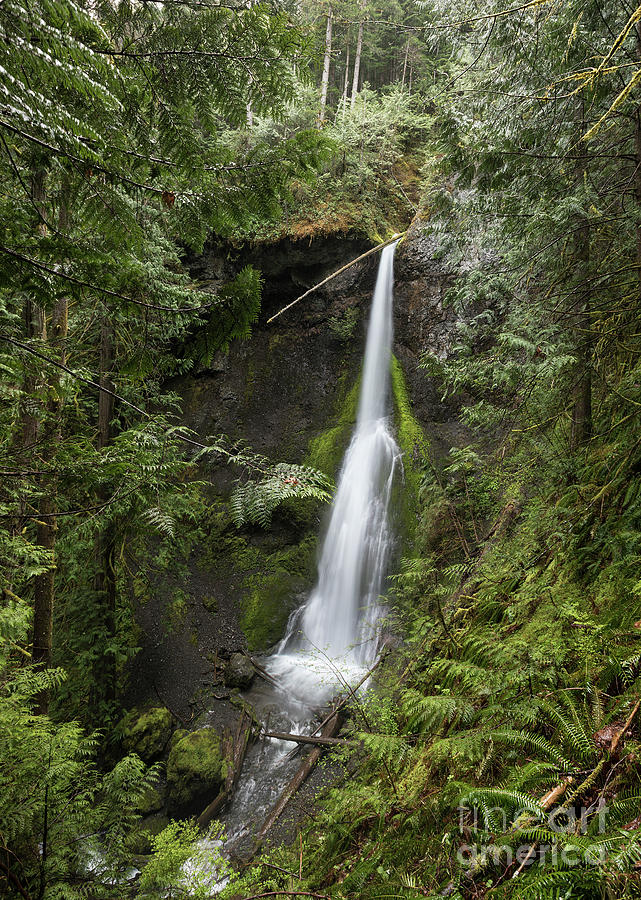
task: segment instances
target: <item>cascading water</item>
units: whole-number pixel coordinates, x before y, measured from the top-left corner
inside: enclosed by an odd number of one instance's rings
[[[383,249],[370,315],[356,428],[344,459],[318,568],[318,582],[307,603],[291,617],[287,632],[270,664],[272,673],[287,684],[289,690],[302,700],[318,699],[335,687],[338,672],[348,681],[353,669],[371,664],[376,655],[378,640],[377,623],[381,613],[379,599],[391,547],[389,508],[394,475],[400,460],[399,449],[391,433],[389,419],[389,379],[392,339],[393,264],[395,244]]]
[[[264,685],[250,696],[255,709],[271,729],[300,734],[312,728],[314,710],[347,683],[355,683],[375,660],[379,641],[378,625],[383,609],[380,598],[392,543],[389,510],[394,478],[400,463],[400,451],[391,432],[389,417],[390,400],[389,379],[391,357],[394,244],[383,249],[370,315],[357,419],[354,433],[344,459],[319,562],[317,583],[307,602],[291,616],[286,634],[274,654],[263,663],[278,685],[278,690]],[[230,840],[247,831],[277,798],[291,772],[285,760],[293,744],[271,739],[249,751],[234,801],[226,822]]]

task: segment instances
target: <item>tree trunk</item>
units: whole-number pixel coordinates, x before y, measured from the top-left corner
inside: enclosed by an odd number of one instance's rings
[[[402,77],[401,90],[404,89],[407,70],[409,53],[410,43],[410,38],[408,37],[405,50],[404,60],[402,73]]]
[[[641,211],[641,105],[636,109],[635,120],[635,165],[634,178],[635,198],[637,202],[637,209]],[[637,275],[639,283],[639,291],[641,299],[641,220],[637,219],[637,223],[635,227],[636,233],[636,253]],[[637,23],[635,27],[636,33],[636,44],[637,58],[641,63],[641,23]]]
[[[575,249],[576,267],[585,285],[577,301],[574,319],[576,338],[577,372],[570,441],[571,450],[576,450],[588,442],[592,434],[592,350],[590,308],[591,303],[589,273],[590,259],[590,224],[586,216],[581,213],[575,238]],[[576,175],[578,184],[582,184],[587,165],[587,155],[585,151],[578,154]],[[585,128],[585,108],[582,102],[581,111],[581,128],[577,147],[586,148],[582,138]]]
[[[27,402],[23,405],[22,420],[22,448],[27,451],[35,446],[38,438],[38,417],[34,415],[35,405],[34,395],[38,386],[36,377],[25,371],[24,380],[24,392]],[[46,336],[46,326],[42,308],[30,298],[26,298],[24,306],[24,328],[25,338],[28,344],[35,339],[45,340]],[[31,192],[34,205],[38,212],[43,218],[38,218],[35,226],[38,233],[43,238],[47,236],[47,228],[43,220],[45,211],[46,189],[45,185],[46,173],[43,168],[39,167],[33,171],[31,178]]]
[[[345,113],[345,109],[347,101],[348,95],[349,74],[350,62],[350,47],[348,42],[346,50],[346,58],[344,80],[342,97],[343,107],[343,116]]]
[[[332,31],[333,13],[331,5],[328,10],[327,17],[324,60],[321,87],[321,99],[319,117],[319,125],[323,123],[325,117],[329,79],[331,58],[332,42]]]
[[[117,600],[115,570],[116,531],[110,519],[99,531],[96,539],[95,552],[96,573],[94,579],[98,621],[101,637],[105,644],[112,643],[116,629],[116,606]],[[96,658],[91,700],[92,714],[95,718],[101,719],[100,707],[103,700],[108,706],[116,700],[116,661],[114,653],[105,651]],[[115,391],[111,377],[114,360],[114,337],[112,323],[105,316],[101,324],[100,361],[100,386],[109,391]],[[99,451],[105,449],[112,442],[112,422],[114,411],[114,396],[101,390],[98,402],[98,427],[97,446]],[[100,492],[100,502],[106,502],[110,495],[109,485],[104,485]]]
[[[365,5],[365,0],[361,0],[360,8],[361,10],[361,19],[358,30],[352,87],[351,102],[351,108],[354,107],[358,90],[359,78],[361,61],[364,25],[363,20]]]
[[[112,392],[114,391],[114,385],[111,379],[111,374],[113,363],[113,330],[109,320],[103,319],[101,326],[100,361],[100,387]],[[114,404],[114,397],[108,393],[100,391],[98,401],[98,434],[97,445],[99,450],[104,449],[111,442],[111,420],[113,416]]]
[[[51,568],[34,579],[33,663],[44,668],[50,667],[53,641],[53,617],[55,594],[55,547],[57,526],[56,517],[57,508],[55,481],[49,484],[49,496],[41,501],[36,541],[38,545],[51,553]],[[50,353],[64,365],[66,364],[66,341],[68,329],[68,299],[60,296],[55,302],[51,318],[49,333]],[[61,375],[57,368],[49,379],[49,399],[47,405],[47,417],[51,425],[50,441],[55,445],[59,445],[62,439],[61,415],[62,401],[60,394]],[[63,183],[58,228],[61,233],[66,233],[69,227],[68,196],[71,185],[66,178]],[[47,691],[42,691],[36,697],[36,709],[41,714],[47,714],[49,698]],[[42,335],[44,340],[47,336],[46,321],[43,315]],[[44,191],[38,202],[44,205]],[[46,228],[42,222],[39,227],[46,232]]]

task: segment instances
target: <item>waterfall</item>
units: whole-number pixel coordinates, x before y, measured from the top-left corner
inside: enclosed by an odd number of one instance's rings
[[[400,452],[390,428],[390,365],[391,359],[394,244],[383,249],[370,314],[356,426],[343,462],[318,567],[318,581],[307,603],[291,617],[287,632],[270,666],[300,699],[310,699],[309,694],[321,695],[336,683],[336,675],[347,678],[354,670],[371,664],[376,657],[378,638],[377,624],[382,612],[380,598],[392,541],[389,519],[389,508],[395,473],[400,463]]]
[[[319,561],[317,582],[306,603],[291,616],[285,637],[263,665],[275,679],[275,686],[260,683],[251,690],[250,701],[266,729],[297,734],[308,733],[314,726],[315,710],[348,684],[355,684],[377,658],[380,619],[383,611],[380,598],[392,543],[389,510],[394,477],[400,465],[400,452],[390,428],[390,371],[392,336],[393,263],[395,244],[383,249],[370,314],[357,419],[352,439],[344,458]],[[229,846],[237,846],[275,803],[299,762],[288,759],[292,743],[271,737],[249,749],[232,807],[225,816]]]

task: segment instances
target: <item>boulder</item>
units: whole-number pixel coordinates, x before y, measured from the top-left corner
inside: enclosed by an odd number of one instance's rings
[[[151,763],[161,756],[170,740],[173,728],[173,720],[170,711],[165,707],[154,707],[142,713],[135,709],[127,713],[120,722],[119,729],[122,735],[123,743],[127,751],[136,753],[147,763]]]
[[[152,851],[152,838],[158,835],[166,828],[169,823],[169,819],[164,815],[160,813],[156,813],[143,819],[127,836],[127,844],[131,852],[137,856],[147,857]],[[134,860],[134,865],[142,867],[146,860]]]
[[[164,786],[159,780],[150,785],[140,799],[137,805],[141,816],[145,817],[158,812],[164,807],[165,801],[165,790]]]
[[[233,653],[226,666],[224,678],[226,686],[244,689],[249,688],[255,676],[255,669],[250,659],[245,655],[241,653]]]
[[[217,731],[210,726],[186,735],[173,745],[169,755],[167,766],[167,797],[170,816],[186,817],[200,812],[217,796],[223,785],[226,773],[226,766],[221,746],[221,739]]]

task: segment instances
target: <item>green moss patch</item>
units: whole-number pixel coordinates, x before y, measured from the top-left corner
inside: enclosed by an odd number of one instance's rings
[[[196,813],[205,808],[217,795],[223,783],[226,772],[225,761],[222,754],[220,737],[214,728],[209,727],[187,734],[172,747],[167,764],[167,790],[169,810],[172,814],[181,816]]]
[[[137,753],[145,762],[150,763],[161,756],[170,740],[173,727],[172,715],[166,707],[155,707],[141,714],[136,708],[126,714],[118,725],[118,730],[122,737],[123,744],[128,751]]]
[[[297,601],[297,594],[309,587],[314,574],[316,534],[309,534],[300,543],[279,551],[261,555],[259,571],[248,572],[243,581],[243,609],[241,621],[250,650],[266,649],[282,637],[289,616]]]
[[[337,401],[335,418],[336,424],[320,434],[310,442],[309,452],[306,463],[332,477],[336,476],[349,441],[354,423],[356,418],[360,388],[360,376],[351,388],[347,389],[346,376],[342,376],[338,381],[337,390]]]
[[[428,461],[429,443],[419,422],[413,414],[405,377],[400,363],[396,357],[392,355],[391,368],[391,378],[394,406],[394,414],[397,440],[403,454],[404,484],[402,495],[402,509],[406,532],[409,537],[416,527],[416,518],[419,505],[419,491],[425,467]]]

